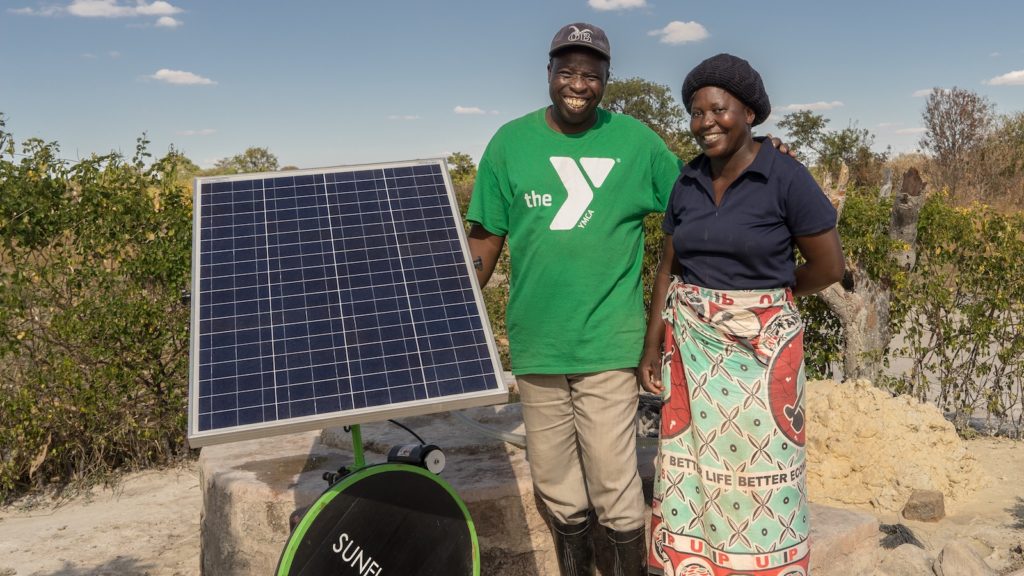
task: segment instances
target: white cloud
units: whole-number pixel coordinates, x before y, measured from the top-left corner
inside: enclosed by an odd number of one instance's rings
[[[791,111],[808,110],[813,111],[830,110],[844,106],[844,103],[840,101],[834,101],[830,102],[818,101],[818,102],[798,104],[791,104],[780,108],[783,110]]]
[[[111,18],[145,16],[166,16],[182,12],[182,9],[176,7],[167,2],[160,0],[148,3],[142,0],[132,5],[121,5],[118,0],[73,0],[66,10],[70,14],[82,17],[98,17]]]
[[[167,15],[176,14],[182,12],[182,9],[176,7],[167,2],[160,0],[147,4],[144,2],[139,2],[136,8],[137,13],[140,15],[147,15],[151,16],[156,15]]]
[[[175,28],[182,25],[182,22],[170,16],[162,16],[156,21],[155,25],[156,27]]]
[[[590,7],[596,10],[601,11],[621,10],[645,7],[646,5],[646,0],[589,0],[588,3]]]
[[[115,59],[120,57],[121,53],[117,51],[112,51],[108,52],[108,57]]]
[[[704,40],[710,36],[708,32],[704,26],[697,22],[689,22],[673,21],[663,28],[659,30],[653,30],[648,33],[649,36],[661,36],[660,42],[668,44],[680,44]]]
[[[916,127],[914,128],[907,128],[894,131],[896,134],[905,135],[909,135],[925,133],[926,129],[922,127]]]
[[[934,90],[938,90],[944,93],[949,92],[949,89],[941,88],[935,87],[937,88],[932,88],[916,90],[912,94],[913,97],[928,97]]]
[[[67,8],[67,12],[75,16],[86,17],[123,17],[133,15],[130,7],[122,6],[117,5],[114,0],[74,0]]]
[[[216,129],[207,128],[196,130],[188,130],[178,131],[176,135],[183,136],[207,136],[216,133]]]
[[[1024,70],[1017,70],[999,76],[983,82],[989,85],[1024,85]]]
[[[466,107],[458,105],[453,110],[455,114],[466,115],[482,115],[487,113],[484,110],[478,107]]]
[[[417,115],[389,115],[388,118],[390,120],[403,120],[407,121],[418,120],[420,117]]]
[[[1001,53],[997,51],[989,54],[989,56],[994,58],[1002,56],[1001,55]]]
[[[7,12],[18,15],[41,16],[52,16],[60,13],[62,9],[58,7],[49,6],[38,9],[28,7],[8,9]]]
[[[210,79],[202,77],[190,72],[166,69],[161,69],[154,73],[150,78],[171,84],[186,85],[205,85],[216,84],[216,82]]]
[[[135,0],[134,4],[129,2],[123,5],[122,0],[72,0],[67,6],[47,6],[40,8],[26,7],[6,10],[7,12],[19,15],[42,16],[48,17],[63,14],[86,18],[109,18],[158,17],[155,26],[172,28],[182,25],[181,21],[170,16],[184,11],[164,0],[157,0],[150,2],[143,0]]]

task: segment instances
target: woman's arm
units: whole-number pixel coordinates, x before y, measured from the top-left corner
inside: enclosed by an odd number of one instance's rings
[[[644,348],[638,370],[641,385],[647,391],[656,394],[661,394],[663,387],[661,380],[661,361],[664,332],[664,323],[662,319],[662,315],[669,286],[673,272],[678,272],[679,268],[675,256],[671,235],[666,235],[663,241],[660,260],[653,287],[647,328],[645,337]]]
[[[845,262],[839,237],[836,229],[832,228],[821,233],[809,236],[795,237],[794,240],[806,263],[796,268],[796,281],[793,291],[794,296],[802,296],[816,293],[841,280],[845,271]]]

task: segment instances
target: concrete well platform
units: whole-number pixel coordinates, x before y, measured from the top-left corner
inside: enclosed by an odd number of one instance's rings
[[[323,474],[353,463],[351,436],[340,428],[303,433],[202,448],[199,464],[203,501],[201,524],[201,568],[206,576],[272,575],[288,537],[288,516],[297,508],[311,504],[327,487]],[[522,434],[517,404],[400,419],[401,423],[444,451],[447,463],[440,476],[450,483],[465,502],[474,521],[480,545],[483,574],[490,576],[544,576],[558,574],[550,533],[535,497],[524,450],[493,437],[477,426],[466,423],[459,413],[494,430]],[[877,519],[867,514],[812,505],[812,573],[817,575],[846,574],[836,570],[869,561],[879,536]],[[361,425],[366,463],[382,462],[389,447],[418,442],[410,433],[389,422]],[[649,505],[656,447],[642,444],[638,454]],[[609,552],[597,530],[599,574],[612,574],[608,566]]]

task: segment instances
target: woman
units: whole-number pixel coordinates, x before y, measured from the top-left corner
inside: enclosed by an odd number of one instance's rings
[[[805,477],[802,323],[792,297],[816,293],[842,278],[844,261],[836,226],[836,211],[806,169],[798,162],[753,139],[752,128],[766,119],[772,110],[760,76],[744,59],[721,53],[700,63],[685,78],[682,94],[692,131],[704,153],[685,166],[673,190],[663,225],[666,236],[654,292],[652,307],[640,370],[644,389],[664,395],[649,565],[652,574],[789,576],[807,574],[809,525]],[[797,267],[793,247],[799,250],[805,262]]]

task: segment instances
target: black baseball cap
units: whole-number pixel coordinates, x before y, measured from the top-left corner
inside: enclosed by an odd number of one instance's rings
[[[549,56],[553,56],[557,52],[568,47],[577,46],[589,48],[597,52],[610,61],[611,57],[608,39],[604,31],[600,28],[592,24],[577,22],[562,27],[556,34],[552,40],[549,51]]]

